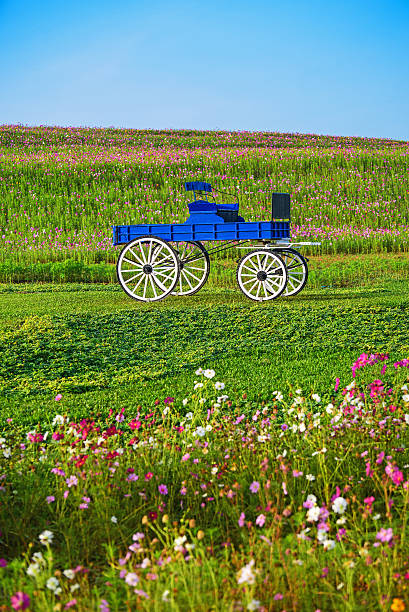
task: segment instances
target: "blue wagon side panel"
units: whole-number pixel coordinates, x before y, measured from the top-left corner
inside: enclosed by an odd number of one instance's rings
[[[216,241],[258,239],[276,240],[290,238],[290,222],[278,222],[267,221],[261,222],[214,223],[180,224],[153,224],[133,225],[113,226],[113,245],[125,244],[143,235],[155,236],[171,242],[177,242],[189,240],[208,241]]]

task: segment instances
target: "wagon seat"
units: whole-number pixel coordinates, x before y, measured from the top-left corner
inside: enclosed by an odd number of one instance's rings
[[[212,194],[212,188],[210,184],[203,182],[194,181],[185,183],[185,187],[186,191],[193,191],[195,200],[187,205],[190,215],[185,224],[202,223],[241,222],[245,220],[238,214],[240,204],[236,203],[229,204],[213,202],[208,202],[208,193]],[[200,193],[199,197],[206,199],[196,199],[196,192]]]

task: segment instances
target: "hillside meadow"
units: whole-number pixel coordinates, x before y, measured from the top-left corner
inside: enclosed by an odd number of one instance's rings
[[[409,497],[409,366],[408,143],[400,141],[276,133],[172,131],[0,126],[0,611],[174,611],[349,612],[373,610],[409,610],[409,531],[407,521]],[[188,200],[182,186],[187,180],[204,180],[239,196],[241,214],[247,220],[265,220],[270,216],[272,190],[292,194],[292,238],[323,243],[303,250],[309,258],[309,282],[299,295],[256,305],[241,295],[235,280],[236,250],[212,257],[210,279],[198,294],[146,305],[127,298],[115,278],[115,264],[119,249],[112,247],[112,224],[185,221]]]

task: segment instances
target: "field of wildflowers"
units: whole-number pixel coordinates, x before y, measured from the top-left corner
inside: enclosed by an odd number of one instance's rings
[[[336,380],[330,403],[299,389],[285,397],[277,388],[269,402],[246,414],[229,397],[229,390],[212,369],[198,369],[189,394],[183,398],[164,397],[146,414],[130,405],[111,411],[104,422],[88,417],[76,423],[64,409],[64,394],[54,396],[59,410],[48,427],[22,428],[10,418],[0,440],[2,468],[0,474],[2,520],[0,539],[0,598],[3,610],[204,610],[312,610],[316,611],[405,610],[408,600],[409,570],[408,542],[409,462],[407,447],[409,419],[409,360],[394,361],[386,354],[363,354],[354,361],[348,381]]]
[[[182,190],[185,181],[206,179],[224,191],[238,192],[242,214],[246,220],[262,220],[271,218],[271,192],[276,191],[290,192],[292,199],[292,237],[298,239],[322,241],[321,253],[347,253],[391,251],[408,251],[409,221],[408,189],[409,181],[409,143],[389,140],[254,132],[206,132],[183,130],[171,131],[35,127],[3,125],[0,129],[0,263],[11,266],[19,261],[27,265],[71,259],[88,263],[117,261],[117,250],[112,247],[111,225],[150,222],[183,222],[187,217],[187,194]]]
[[[7,126],[0,126],[0,284],[0,318],[0,612],[66,610],[116,612],[139,610],[302,612],[409,611],[409,530],[407,522],[409,495],[409,361],[408,322],[409,143],[387,140],[272,133],[133,130]],[[239,194],[241,213],[247,221],[269,219],[271,191],[292,193],[292,238],[323,241],[321,248],[313,247],[308,285],[301,295],[269,305],[251,305],[234,290],[235,251],[214,258],[210,283],[190,302],[173,297],[155,306],[131,304],[116,283],[114,265],[119,251],[111,246],[113,223],[183,222],[188,214],[182,182],[202,179]]]

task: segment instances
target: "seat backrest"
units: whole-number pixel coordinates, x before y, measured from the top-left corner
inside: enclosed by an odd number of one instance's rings
[[[203,182],[196,181],[192,182],[186,182],[185,185],[185,190],[188,191],[199,191],[212,192],[212,188],[210,184]]]
[[[284,193],[272,193],[272,221],[290,221],[290,194]]]

